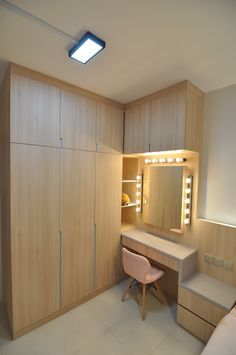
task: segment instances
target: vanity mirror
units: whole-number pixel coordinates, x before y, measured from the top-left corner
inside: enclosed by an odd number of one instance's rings
[[[166,229],[173,230],[180,232],[181,231],[182,211],[182,199],[183,177],[183,166],[149,166],[144,169],[143,188],[143,214],[144,222],[153,225]]]

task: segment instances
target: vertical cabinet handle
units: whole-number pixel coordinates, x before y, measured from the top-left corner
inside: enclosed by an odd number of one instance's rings
[[[96,287],[96,223],[94,223],[94,259],[93,257],[94,262],[93,273],[94,280],[93,285],[95,291]]]

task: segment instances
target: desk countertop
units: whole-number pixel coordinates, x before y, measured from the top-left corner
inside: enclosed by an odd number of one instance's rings
[[[123,231],[121,235],[125,237],[140,243],[161,253],[169,256],[179,261],[182,261],[186,259],[197,252],[197,250],[193,248],[164,239],[138,229],[133,229],[131,230]]]

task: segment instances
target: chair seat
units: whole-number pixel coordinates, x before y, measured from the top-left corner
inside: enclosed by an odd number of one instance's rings
[[[144,284],[147,284],[152,283],[159,279],[160,278],[164,275],[164,271],[156,268],[152,266],[151,265],[149,273],[146,276],[146,278]]]

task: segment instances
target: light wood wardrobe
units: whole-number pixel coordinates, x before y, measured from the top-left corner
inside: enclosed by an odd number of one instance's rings
[[[1,90],[0,103],[1,147],[1,185],[3,284],[4,301],[13,337],[18,336],[71,308],[115,283],[121,278],[120,247],[120,232],[121,216],[120,205],[122,169],[123,125],[123,107],[117,103],[40,74],[15,65],[11,65]]]

